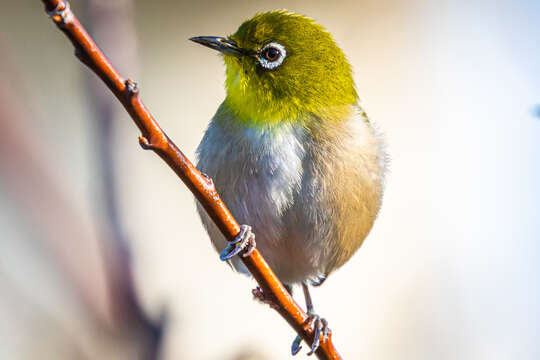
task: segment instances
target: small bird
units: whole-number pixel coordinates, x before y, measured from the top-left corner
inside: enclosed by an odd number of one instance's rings
[[[316,333],[310,355],[319,347],[320,335],[328,336],[328,323],[314,312],[308,285],[320,285],[328,275],[348,261],[361,245],[371,229],[381,204],[386,163],[386,155],[381,137],[361,107],[348,61],[329,33],[312,19],[286,10],[277,10],[258,14],[243,23],[234,34],[227,37],[200,36],[189,39],[221,52],[226,68],[226,96],[211,121],[197,150],[199,170],[211,177],[219,194],[233,215],[242,224],[240,236],[229,243],[199,204],[198,212],[215,248],[221,252],[221,259],[228,261],[238,271],[248,273],[237,255],[244,256],[256,245],[278,277],[290,289],[293,284],[301,284],[306,298],[307,310]],[[297,336],[292,345],[292,354],[299,352],[301,339]]]

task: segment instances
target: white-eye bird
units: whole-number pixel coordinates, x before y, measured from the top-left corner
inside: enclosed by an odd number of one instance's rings
[[[327,322],[314,313],[307,285],[318,285],[331,273],[350,259],[369,233],[381,205],[386,158],[381,138],[360,106],[349,62],[328,31],[309,18],[289,11],[279,10],[258,14],[243,23],[235,33],[227,37],[195,37],[190,39],[222,53],[226,68],[226,97],[211,121],[198,148],[198,169],[212,178],[219,194],[233,215],[242,226],[242,232],[234,242],[228,243],[202,207],[198,206],[199,214],[215,248],[239,271],[248,272],[236,254],[246,254],[254,245],[254,233],[257,247],[282,282],[287,285],[302,284],[310,317],[316,332],[310,355],[317,349],[321,333],[327,335]],[[292,353],[299,351],[300,337],[293,342]]]

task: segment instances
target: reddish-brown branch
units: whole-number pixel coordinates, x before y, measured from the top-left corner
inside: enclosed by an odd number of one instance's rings
[[[200,172],[167,136],[150,113],[140,98],[137,84],[131,80],[122,78],[86,32],[64,0],[42,0],[52,19],[74,45],[76,56],[103,80],[109,88],[123,105],[142,133],[139,142],[144,149],[150,149],[156,152],[182,180],[203,206],[224,235],[232,241],[240,232],[240,227],[218,195],[211,179]],[[294,300],[270,268],[259,252],[255,249],[250,255],[241,259],[263,290],[266,296],[271,297],[277,306],[277,310],[282,316],[304,340],[311,344],[314,336],[313,331],[307,323],[308,316]],[[319,359],[341,359],[332,343],[330,334],[326,339],[322,340],[319,348],[316,353]]]

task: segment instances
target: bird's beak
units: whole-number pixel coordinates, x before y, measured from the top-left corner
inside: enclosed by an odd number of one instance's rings
[[[244,49],[239,48],[235,42],[222,37],[206,36],[201,36],[199,37],[193,37],[188,40],[190,40],[210,48],[218,51],[224,54],[231,55],[239,57],[245,55]]]

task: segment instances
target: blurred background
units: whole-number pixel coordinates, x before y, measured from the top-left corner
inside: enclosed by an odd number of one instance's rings
[[[540,46],[540,2],[533,0],[511,1],[279,1],[71,1],[72,9],[123,75],[138,80],[143,99],[168,134],[191,159],[211,116],[224,98],[224,66],[216,53],[186,40],[195,35],[228,35],[255,12],[284,7],[310,16],[328,28],[353,64],[357,86],[367,112],[386,135],[391,161],[383,207],[376,224],[361,250],[312,295],[319,312],[329,320],[337,349],[345,359],[540,359],[540,303]],[[219,261],[198,219],[191,194],[160,158],[139,148],[136,127],[102,84],[74,57],[71,44],[45,15],[40,1],[5,1],[0,19],[0,359],[287,359],[294,333],[276,313],[252,300],[253,280],[237,275]],[[297,358],[306,358],[304,349]]]

